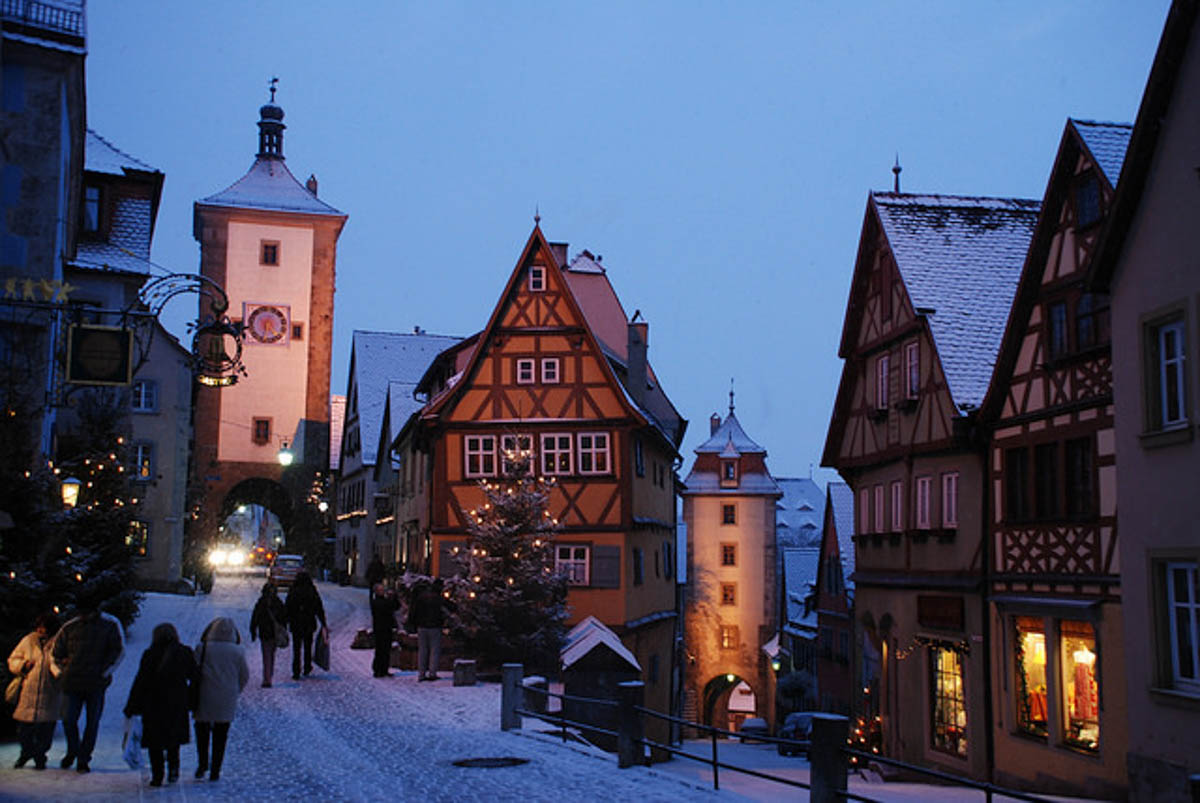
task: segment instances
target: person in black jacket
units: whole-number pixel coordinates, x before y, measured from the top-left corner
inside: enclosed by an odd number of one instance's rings
[[[438,578],[431,582],[422,582],[418,584],[410,606],[409,617],[418,634],[418,681],[430,681],[438,679],[437,671],[440,660],[440,647],[442,631],[445,624],[445,610],[452,606],[444,596],[442,579]]]
[[[376,586],[384,581],[386,574],[386,567],[377,553],[372,558],[367,567],[365,577],[369,590],[369,598],[373,600],[376,590]]]
[[[196,665],[191,649],[181,644],[175,627],[169,623],[162,623],[153,628],[151,644],[143,654],[124,709],[125,716],[141,715],[143,719],[142,745],[149,750],[152,778],[149,785],[157,787],[163,784],[164,758],[168,771],[167,781],[172,783],[178,780],[180,765],[179,745],[189,743],[189,686],[194,680]]]
[[[263,585],[261,594],[253,610],[249,627],[250,638],[252,642],[257,638],[261,639],[262,672],[262,688],[272,687],[276,648],[279,635],[276,628],[285,628],[288,616],[283,603],[276,594],[274,585],[269,582]]]
[[[310,575],[304,570],[297,574],[286,600],[286,608],[289,625],[292,635],[292,676],[294,680],[299,680],[301,671],[301,654],[303,654],[303,675],[308,676],[312,670],[312,651],[313,637],[318,624],[324,629],[327,625],[323,605]]]
[[[399,607],[395,594],[382,583],[378,583],[373,589],[373,596],[371,602],[372,623],[375,653],[372,665],[374,677],[380,678],[389,676],[391,647],[393,639],[396,613]]]

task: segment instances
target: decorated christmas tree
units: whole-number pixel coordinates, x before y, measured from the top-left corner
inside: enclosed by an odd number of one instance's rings
[[[453,552],[462,574],[448,585],[447,592],[456,605],[451,634],[484,666],[494,668],[505,662],[517,661],[533,667],[548,669],[556,665],[566,617],[567,578],[555,571],[553,537],[559,525],[547,509],[553,481],[535,475],[532,454],[526,449],[510,449],[503,454],[501,480],[480,482],[486,501],[470,513],[468,545]]]

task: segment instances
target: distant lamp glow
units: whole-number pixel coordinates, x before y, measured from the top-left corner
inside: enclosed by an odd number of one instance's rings
[[[328,502],[322,499],[317,506],[319,511],[323,513],[327,511],[329,507]]]
[[[277,457],[279,464],[286,467],[291,465],[294,460],[294,455],[289,444],[285,439],[281,448],[278,453]]]
[[[775,658],[771,660],[771,664],[772,670],[777,672],[782,668],[782,663],[779,658]]]
[[[728,673],[726,677],[727,682],[732,683],[736,680],[736,675],[732,673]]]
[[[61,486],[62,500],[65,507],[69,509],[75,508],[78,502],[81,481],[73,476],[63,479]]]
[[[242,504],[237,506],[236,512],[239,514],[245,514],[247,511],[247,506],[244,504]]]

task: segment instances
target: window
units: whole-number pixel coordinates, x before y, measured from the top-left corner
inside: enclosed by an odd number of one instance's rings
[[[1170,653],[1170,675],[1171,685],[1178,690],[1200,694],[1200,614],[1200,567],[1194,562],[1168,562],[1165,567],[1165,585]]]
[[[640,585],[644,583],[644,556],[642,548],[638,547],[634,547],[632,551],[633,569],[633,585]]]
[[[1038,444],[1034,450],[1034,510],[1036,518],[1043,520],[1058,518],[1060,514],[1059,501],[1058,443],[1054,443]]]
[[[1096,320],[1096,314],[1094,298],[1091,294],[1083,294],[1079,299],[1076,305],[1075,325],[1076,343],[1077,350],[1083,350],[1095,346],[1097,341]]]
[[[932,710],[931,729],[932,747],[959,757],[967,756],[967,715],[965,705],[963,657],[960,653],[944,645],[936,644],[930,647],[931,690]]]
[[[674,549],[670,541],[664,541],[662,547],[663,573],[665,579],[673,579],[675,572],[675,566]]]
[[[1063,680],[1064,741],[1071,746],[1093,751],[1097,749],[1100,732],[1098,685],[1096,681],[1096,646],[1094,630],[1090,623],[1080,621],[1064,620],[1060,622],[1060,645]]]
[[[1059,301],[1049,305],[1047,313],[1048,325],[1048,340],[1047,345],[1050,359],[1054,359],[1064,356],[1068,351],[1069,346],[1068,341],[1067,307],[1065,302]]]
[[[870,518],[870,489],[864,488],[859,491],[858,504],[859,532],[864,533],[868,533],[872,532]]]
[[[589,547],[581,545],[565,545],[561,544],[555,546],[555,573],[565,575],[569,585],[584,586],[589,585]]]
[[[84,233],[91,234],[99,233],[101,224],[101,188],[95,185],[86,185],[84,189],[84,195],[82,229]]]
[[[942,527],[946,529],[954,529],[958,527],[957,507],[958,497],[958,482],[959,476],[958,472],[942,473]]]
[[[731,606],[736,605],[736,583],[721,583],[721,605],[726,605]]]
[[[877,358],[876,365],[876,408],[879,410],[886,410],[889,405],[889,384],[890,356],[887,354],[882,354]]]
[[[1091,438],[1070,439],[1065,443],[1066,463],[1066,511],[1069,516],[1075,518],[1092,516],[1094,512],[1093,451]]]
[[[1094,173],[1088,172],[1080,179],[1075,189],[1076,211],[1076,226],[1081,229],[1089,227],[1099,221],[1101,216],[1101,201],[1099,184]]]
[[[541,382],[548,384],[554,384],[560,382],[560,359],[555,357],[541,359]]]
[[[1030,511],[1028,488],[1028,450],[1024,447],[1019,447],[1005,450],[1004,477],[1007,521],[1023,521],[1029,519]]]
[[[736,504],[722,504],[722,523],[725,525],[732,525],[736,524]]]
[[[532,462],[533,451],[532,447],[533,443],[532,436],[525,434],[505,434],[501,436],[502,466],[503,475],[510,475],[515,471],[518,458],[523,456],[530,460],[530,471],[536,470],[536,463]]]
[[[465,476],[469,478],[494,476],[496,472],[495,437],[491,435],[465,436]]]
[[[884,515],[884,488],[882,484],[878,484],[873,487],[874,503],[874,519],[877,524],[877,529],[883,531]]]
[[[528,289],[532,292],[543,292],[546,288],[546,276],[544,266],[530,266]]]
[[[516,359],[516,380],[518,384],[530,384],[535,381],[534,372],[535,360],[527,358]]]
[[[260,264],[268,266],[274,266],[279,264],[279,256],[280,242],[264,240],[260,244]]]
[[[152,412],[157,410],[157,383],[152,380],[136,380],[131,386],[131,409],[139,412]]]
[[[542,472],[547,475],[563,475],[572,473],[572,440],[570,434],[546,434],[541,437]]]
[[[739,645],[738,630],[737,626],[731,625],[721,625],[719,631],[719,644],[721,649],[728,650],[732,650],[737,649]]]
[[[1187,419],[1185,361],[1186,354],[1184,321],[1179,318],[1151,327],[1149,341],[1151,356],[1149,362],[1152,373],[1151,382],[1150,429],[1167,429],[1184,424]]]
[[[645,466],[643,449],[643,445],[640,438],[635,437],[633,441],[635,468],[635,472],[637,476],[642,477],[645,475]],[[657,472],[656,470],[654,480],[657,485]],[[654,467],[657,469],[657,465]]]
[[[903,481],[893,481],[891,484],[891,528],[893,532],[900,532],[904,530],[903,521]]]
[[[149,523],[138,520],[131,520],[129,524],[125,540],[126,546],[135,558],[148,558],[149,530]]]
[[[932,480],[931,476],[916,477],[916,498],[915,503],[917,520],[916,525],[918,529],[931,529],[931,498]]]
[[[727,460],[721,462],[722,480],[724,482],[737,482],[737,463],[733,460]]]
[[[303,340],[303,324],[292,323],[292,340]]]
[[[920,352],[919,343],[914,341],[906,344],[905,351],[906,399],[918,399],[920,384]]]
[[[584,474],[604,474],[610,472],[609,447],[609,436],[605,433],[585,433],[578,436],[579,448],[579,473]]]
[[[265,445],[270,443],[271,439],[271,418],[254,418],[252,421],[252,436],[253,442],[259,445]]]
[[[721,566],[737,566],[736,555],[736,544],[730,543],[721,543]]]
[[[134,477],[135,481],[148,481],[154,479],[155,472],[154,461],[154,447],[153,443],[144,442],[135,444],[135,475]]]
[[[1047,696],[1046,639],[1044,619],[1032,617],[1015,617],[1015,644],[1014,648],[1017,714],[1016,718],[1018,730],[1043,739],[1047,737]]]

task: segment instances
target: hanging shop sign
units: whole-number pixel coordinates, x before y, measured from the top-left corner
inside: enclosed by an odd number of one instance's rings
[[[67,369],[66,382],[85,385],[127,385],[131,382],[132,374],[133,335],[131,330],[119,327],[84,324],[72,324],[69,331]]]

